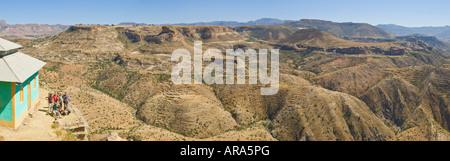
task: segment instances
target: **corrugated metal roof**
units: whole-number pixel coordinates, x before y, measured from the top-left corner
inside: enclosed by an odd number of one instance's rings
[[[7,40],[0,38],[0,51],[7,51],[15,49],[22,48],[22,46],[20,45]]]
[[[13,82],[22,83],[24,82],[31,76],[41,69],[46,63],[42,61],[20,52],[16,52],[16,53],[5,56],[1,58],[0,59],[0,81],[7,82]]]

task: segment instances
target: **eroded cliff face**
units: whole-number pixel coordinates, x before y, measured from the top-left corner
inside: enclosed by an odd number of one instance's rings
[[[146,54],[170,54],[177,49],[187,49],[192,52],[194,41],[203,41],[204,49],[209,47],[220,48],[232,48],[235,42],[243,41],[245,38],[236,32],[234,28],[228,27],[204,26],[110,26],[88,25],[77,25],[71,27],[67,30],[56,36],[46,38],[39,40],[39,43],[31,42],[25,50],[29,53],[34,53],[40,58],[63,58],[69,61],[80,61],[106,59],[110,59],[114,58],[118,55],[125,59],[135,59],[131,57]]]
[[[193,40],[204,40],[204,41],[221,39],[219,40],[223,41],[239,39],[243,38],[237,33],[235,29],[230,27],[212,26],[146,26],[141,28],[133,28],[121,27],[115,28],[120,32],[126,35],[128,39],[134,43],[144,40],[150,43],[160,44],[164,42],[178,41]]]
[[[422,40],[416,39],[413,37],[406,39],[403,41],[398,41],[375,43],[368,43],[354,42],[347,40],[341,39],[329,33],[315,29],[301,29],[288,37],[279,41],[274,45],[282,49],[298,51],[315,52],[324,52],[341,54],[356,55],[365,55],[369,54],[378,55],[388,55],[393,56],[404,55],[413,53],[418,52],[427,52],[434,51],[433,47]],[[441,54],[444,56],[447,54],[443,53]]]

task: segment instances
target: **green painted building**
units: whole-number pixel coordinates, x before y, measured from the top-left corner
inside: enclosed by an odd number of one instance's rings
[[[1,38],[0,39],[0,125],[7,126],[16,129],[28,115],[33,106],[37,103],[37,99],[39,95],[39,71],[46,63],[23,53],[19,52],[19,50],[22,46]]]

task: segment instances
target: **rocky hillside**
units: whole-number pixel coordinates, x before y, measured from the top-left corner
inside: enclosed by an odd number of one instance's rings
[[[386,42],[380,43],[363,43],[346,40],[337,37],[327,32],[316,29],[301,29],[292,34],[288,37],[279,41],[276,45],[283,49],[289,50],[302,51],[308,51],[327,52],[343,54],[350,54],[355,55],[364,54],[387,55],[404,55],[422,51],[429,52],[436,52],[432,55],[426,55],[426,57],[433,57],[434,55],[438,55],[444,57],[448,57],[448,54],[444,53],[434,50],[432,46],[421,40],[413,38],[409,39],[405,39],[405,41]]]
[[[92,129],[89,137],[94,140],[115,131],[123,138],[131,140],[391,140],[449,140],[449,68],[448,57],[425,42],[417,39],[412,40],[378,43],[362,43],[345,40],[327,32],[315,29],[304,29],[300,30],[282,26],[246,26],[237,28],[218,26],[133,26],[129,25],[103,26],[77,25],[55,36],[34,40],[25,40],[19,41],[24,47],[23,52],[44,60],[49,64],[44,67],[41,76],[43,86],[56,90],[67,91],[73,95],[73,101],[84,114]],[[174,63],[170,61],[170,55],[175,49],[184,48],[192,52],[195,40],[203,40],[203,50],[212,47],[222,50],[229,48],[280,48],[280,88],[277,94],[270,96],[260,96],[261,84],[251,85],[176,85],[171,82],[170,73]],[[203,62],[205,67],[210,62]]]
[[[7,24],[5,20],[0,20],[0,37],[11,40],[20,39],[33,39],[46,37],[56,35],[67,29],[69,26],[62,25],[58,25],[36,24],[30,24],[20,25],[22,24],[11,25]]]
[[[380,43],[375,44],[365,43],[361,43],[345,40],[337,37],[325,31],[320,30],[316,29],[300,29],[286,38],[280,41],[281,44],[290,44],[299,47],[308,47],[306,46],[313,47],[331,48],[340,47],[345,47],[366,46],[375,45],[382,46],[386,46],[386,44]]]
[[[267,26],[246,26],[238,27],[237,26],[236,31],[244,35],[256,38],[262,40],[276,42],[284,39],[291,35],[294,31],[293,29],[283,26],[279,25],[275,25],[269,26],[265,25]]]
[[[414,39],[421,40],[427,43],[437,49],[442,51],[446,53],[450,53],[450,44],[446,42],[440,40],[436,37],[435,36],[431,36],[416,34],[412,34],[414,35],[404,36],[397,36],[396,39],[399,40],[403,40]]]
[[[280,140],[288,140],[293,141],[298,140],[309,141],[322,140],[320,141],[333,140],[363,140],[367,141],[384,140],[388,140],[394,137],[394,132],[383,123],[380,118],[376,117],[364,103],[356,98],[347,94],[327,90],[319,87],[309,86],[301,86],[290,89],[286,96],[284,104],[275,116],[271,125],[273,129],[272,133],[274,137]]]
[[[447,31],[444,31],[436,35],[436,36],[445,41],[448,43],[450,43],[450,30],[445,30]]]
[[[376,38],[389,39],[393,37],[390,34],[379,28],[365,23],[350,23],[352,22],[344,23],[338,23],[329,21],[309,19],[304,19],[297,21],[288,21],[282,25],[293,28],[300,28],[317,29],[328,32],[338,37],[351,39],[352,38]]]

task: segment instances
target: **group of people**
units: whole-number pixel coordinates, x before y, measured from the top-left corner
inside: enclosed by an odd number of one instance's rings
[[[53,93],[55,94],[49,93],[48,98],[48,102],[49,106],[48,109],[48,113],[54,116],[55,118],[55,119],[63,117],[61,116],[63,115],[68,115],[72,112],[71,111],[69,107],[69,104],[71,100],[70,96],[69,96],[66,91],[64,95],[63,96],[61,92],[58,93],[57,92]]]

